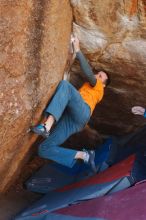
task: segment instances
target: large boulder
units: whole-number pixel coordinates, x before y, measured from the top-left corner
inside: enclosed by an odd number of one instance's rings
[[[20,171],[23,164],[27,161],[31,151],[31,146],[36,142],[36,136],[29,132],[30,126],[39,122],[42,112],[63,76],[65,69],[69,69],[68,53],[70,36],[72,25],[72,11],[74,20],[73,25],[73,30],[79,38],[82,50],[93,68],[97,70],[101,68],[110,73],[112,82],[105,92],[105,96],[101,103],[97,106],[89,123],[91,127],[105,134],[120,134],[132,131],[145,123],[144,119],[139,116],[135,116],[131,114],[131,106],[138,105],[146,106],[146,0],[127,0],[123,1],[119,0],[69,0],[63,0],[59,1],[55,0],[32,0],[28,1],[22,0],[0,0],[1,12],[1,42],[2,54],[0,57],[1,67],[0,80],[1,80],[0,93],[1,104],[0,111],[0,120],[1,124],[0,139],[1,144],[0,153],[0,192],[5,191],[14,180]],[[81,86],[83,79],[78,62],[75,62],[71,70],[71,82],[77,87]],[[96,139],[100,139],[97,133],[92,130],[87,129],[80,135],[83,140],[85,136],[92,141],[93,146]],[[74,139],[71,144],[82,144]],[[79,134],[77,138],[79,141]]]
[[[1,66],[0,81],[1,79],[0,94],[1,101],[0,112],[1,129],[0,134],[0,162],[0,192],[5,191],[20,171],[21,167],[26,159],[31,145],[35,142],[36,136],[29,133],[29,127],[33,124],[39,121],[41,114],[49,99],[53,93],[57,85],[62,78],[67,59],[72,23],[72,12],[69,0],[62,0],[61,2],[57,0],[32,0],[28,1],[24,0],[0,0],[1,12],[1,43],[2,53],[0,57]]]

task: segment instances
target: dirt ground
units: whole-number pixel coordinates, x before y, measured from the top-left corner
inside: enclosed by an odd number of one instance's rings
[[[35,201],[42,197],[42,195],[40,194],[30,192],[24,188],[24,184],[27,179],[42,165],[45,163],[46,163],[46,161],[39,158],[40,157],[34,157],[29,163],[24,166],[21,173],[17,178],[17,179],[13,185],[11,187],[4,195],[0,195],[0,220],[12,220],[13,215],[14,216],[21,211],[26,207],[27,207]]]
[[[5,195],[2,195],[0,198],[0,220],[11,220],[13,216],[14,216],[26,207],[30,205],[33,202],[40,198],[40,195],[38,194],[33,193],[29,192],[26,190],[22,190],[19,192],[13,191],[9,192]]]

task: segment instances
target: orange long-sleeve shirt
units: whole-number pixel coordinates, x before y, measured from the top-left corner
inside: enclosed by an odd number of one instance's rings
[[[83,84],[83,85],[79,90],[79,92],[83,99],[89,106],[91,110],[91,115],[97,103],[98,104],[100,102],[103,97],[104,93],[104,89],[102,81],[98,80],[95,86],[93,87],[87,82]]]

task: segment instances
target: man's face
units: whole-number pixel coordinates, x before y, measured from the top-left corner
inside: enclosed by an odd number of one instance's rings
[[[97,80],[101,80],[104,85],[105,86],[106,86],[105,83],[108,78],[105,72],[101,71],[99,72],[95,75]]]

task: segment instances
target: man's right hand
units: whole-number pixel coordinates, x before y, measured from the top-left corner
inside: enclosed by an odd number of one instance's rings
[[[146,109],[140,106],[134,106],[134,108],[133,106],[131,110],[132,112],[132,113],[136,115],[140,115],[144,116],[145,110]]]
[[[78,40],[77,36],[72,36],[71,39],[71,41],[73,45],[74,50],[76,53],[80,51],[79,38]]]

